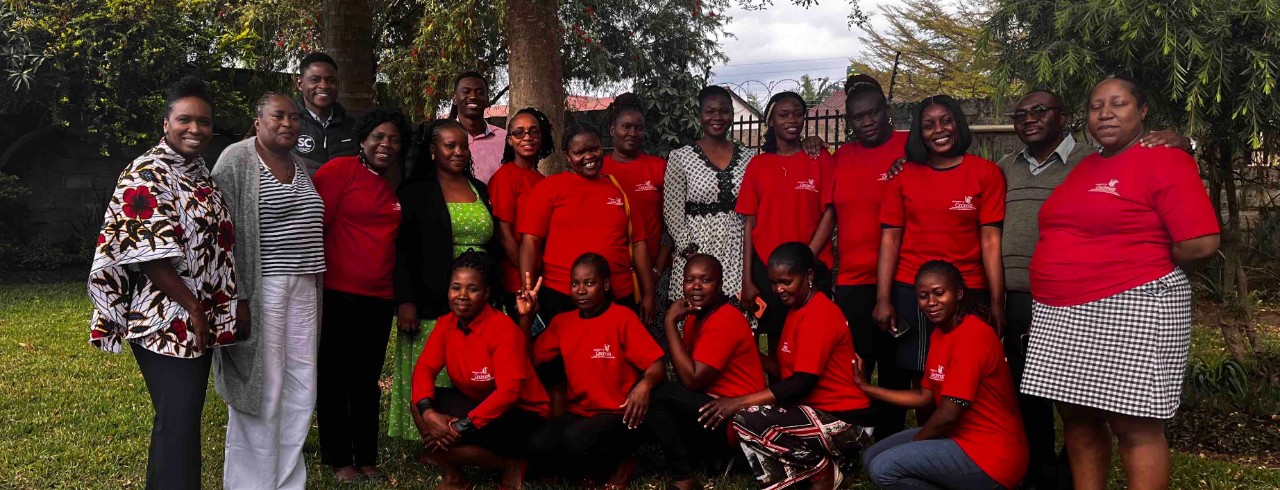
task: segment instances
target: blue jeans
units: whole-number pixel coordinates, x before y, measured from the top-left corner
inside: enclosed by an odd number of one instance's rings
[[[863,462],[871,481],[881,489],[1004,489],[1002,485],[991,478],[951,439],[936,439],[917,441],[911,439],[921,430],[917,428],[897,433],[875,444],[864,453]]]

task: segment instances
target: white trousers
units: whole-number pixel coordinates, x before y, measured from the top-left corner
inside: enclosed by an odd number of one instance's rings
[[[230,490],[304,489],[306,470],[302,449],[310,428],[311,417],[316,399],[319,320],[316,274],[300,275],[266,276],[262,278],[258,294],[263,295],[262,325],[251,325],[251,335],[261,335],[263,382],[264,391],[259,415],[253,416],[229,407],[224,464],[224,488]]]

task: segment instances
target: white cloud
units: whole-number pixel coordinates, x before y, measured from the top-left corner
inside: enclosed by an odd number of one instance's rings
[[[842,0],[823,0],[816,6],[806,9],[795,5],[789,0],[776,0],[769,9],[750,11],[735,8],[725,13],[732,18],[726,29],[737,37],[722,40],[722,48],[730,59],[726,65],[714,68],[713,83],[745,84],[745,89],[763,94],[794,88],[794,80],[805,74],[815,77],[829,77],[835,80],[843,79],[849,60],[863,54],[860,38],[866,34],[862,29],[847,25],[850,4]],[[860,4],[864,12],[871,14],[871,26],[884,25],[884,20],[877,15],[877,5],[888,0],[862,0]]]

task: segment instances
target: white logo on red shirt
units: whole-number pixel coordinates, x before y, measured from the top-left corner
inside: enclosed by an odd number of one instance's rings
[[[976,210],[976,206],[972,202],[973,196],[965,196],[963,200],[956,201],[952,201],[952,206],[949,210],[967,211],[971,211]]]
[[[783,342],[779,348],[780,351],[786,353],[792,353],[792,351],[790,347],[788,342]]]
[[[876,180],[881,181],[889,181],[890,179],[888,172],[879,174],[879,178]]]
[[[653,185],[651,181],[646,181],[636,185],[634,190],[638,192],[651,191],[655,191],[658,189]]]
[[[795,190],[803,190],[815,192],[819,192],[818,191],[815,184],[815,179],[810,179],[803,181],[798,181]]]
[[[608,205],[619,206],[624,206],[624,202],[622,198],[608,198],[607,203]]]
[[[610,344],[604,344],[602,349],[593,349],[592,359],[615,359],[612,353]]]
[[[939,364],[936,369],[929,369],[929,376],[930,380],[937,382],[941,382],[945,381],[944,366]]]
[[[402,210],[402,205],[398,202],[392,204],[394,205],[392,206],[393,210],[398,212]]]
[[[488,367],[484,367],[479,371],[473,371],[471,380],[478,382],[486,382],[493,381],[493,377],[488,371]]]
[[[1116,187],[1119,181],[1116,179],[1111,179],[1109,182],[1096,184],[1094,188],[1088,192],[1097,192],[1110,194],[1119,197]]]

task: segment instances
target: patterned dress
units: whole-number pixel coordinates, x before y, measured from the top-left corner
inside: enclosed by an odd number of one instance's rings
[[[119,353],[123,341],[133,342],[152,352],[178,358],[197,358],[203,354],[194,351],[195,337],[188,329],[189,316],[186,310],[162,292],[137,267],[139,263],[168,258],[184,283],[204,305],[210,320],[210,336],[205,346],[214,347],[235,343],[236,288],[232,250],[234,235],[230,214],[201,157],[187,160],[162,141],[124,169],[107,207],[88,282],[88,290],[94,309],[90,324],[90,343],[105,351]]]
[[[665,179],[664,218],[673,242],[673,263],[668,296],[673,301],[683,298],[682,285],[682,273],[685,263],[684,254],[691,245],[696,245],[697,252],[714,256],[720,261],[724,268],[723,286],[725,293],[731,298],[740,293],[743,273],[742,254],[742,240],[745,223],[744,217],[734,211],[747,164],[758,151],[735,143],[733,156],[729,165],[722,170],[715,167],[696,143],[675,150],[670,154]]]
[[[395,346],[392,389],[388,431],[391,436],[417,441],[421,438],[408,408],[412,400],[412,375],[419,356],[436,323],[436,319],[422,319],[420,323],[420,332],[413,337],[398,332]],[[446,203],[451,218],[454,247],[454,258],[469,250],[486,251],[484,247],[494,235],[493,220],[485,204],[478,197],[473,203]],[[442,369],[437,377],[436,386],[451,386],[447,371]]]

